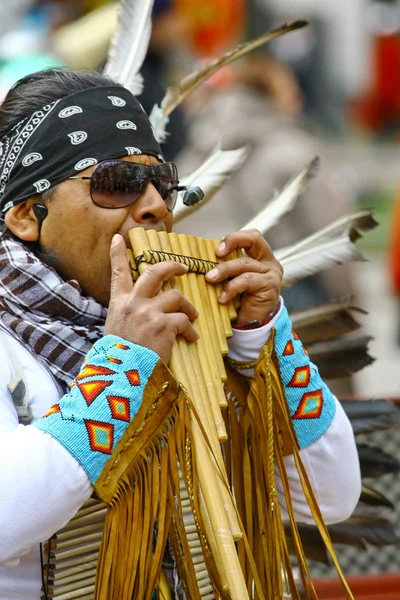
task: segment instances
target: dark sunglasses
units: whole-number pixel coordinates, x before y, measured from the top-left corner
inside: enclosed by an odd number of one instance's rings
[[[177,167],[174,163],[164,163],[154,166],[119,160],[104,160],[97,165],[90,177],[80,176],[69,177],[68,179],[90,180],[90,194],[93,202],[97,205],[104,208],[115,209],[128,206],[137,201],[144,192],[148,184],[152,183],[163,199],[169,212],[173,210],[176,203],[178,192],[187,188],[183,186],[179,187]]]

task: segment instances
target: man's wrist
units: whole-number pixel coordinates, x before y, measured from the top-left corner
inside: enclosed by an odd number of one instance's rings
[[[232,325],[234,329],[239,330],[243,330],[247,331],[257,329],[266,325],[276,316],[280,309],[281,305],[281,301],[280,299],[277,305],[269,314],[264,321],[258,320],[253,320],[247,323],[240,325],[238,325],[234,322]]]

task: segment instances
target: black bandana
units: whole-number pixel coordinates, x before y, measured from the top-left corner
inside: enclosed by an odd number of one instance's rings
[[[36,194],[41,193],[67,178],[103,160],[137,154],[149,154],[164,162],[160,147],[154,136],[148,117],[138,100],[127,90],[123,87],[111,85],[91,88],[66,97],[49,104],[18,123],[0,142],[0,208],[4,212],[19,202]]]

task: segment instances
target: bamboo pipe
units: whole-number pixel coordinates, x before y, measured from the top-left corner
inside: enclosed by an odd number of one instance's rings
[[[219,348],[222,356],[227,355],[229,350],[226,338],[224,334],[225,329],[221,325],[222,320],[221,317],[220,305],[218,301],[218,297],[221,292],[221,284],[215,285],[215,286],[208,284],[206,287],[206,291],[208,296],[210,307],[211,316],[214,324],[214,328],[219,340]],[[200,254],[206,258],[208,258],[207,240],[203,238],[198,239],[199,250]],[[225,368],[222,376],[226,378]]]
[[[82,535],[93,532],[93,531],[102,530],[103,525],[103,521],[98,521],[94,523],[83,527],[79,527],[72,529],[62,530],[55,535],[53,539],[62,541]]]
[[[49,563],[44,565],[44,572],[50,572],[56,569],[61,568],[70,568],[75,567],[82,564],[84,560],[86,565],[93,561],[98,559],[99,551],[94,551],[83,557],[80,552],[78,552],[70,558],[62,561],[53,560]]]
[[[57,541],[51,542],[50,547],[51,549],[55,549],[60,550],[66,548],[75,546],[78,544],[86,542],[91,542],[96,541],[102,538],[103,533],[102,529],[98,529],[97,531],[76,537],[61,541]]]
[[[218,302],[218,309],[223,327],[224,334],[226,338],[232,337],[232,327],[229,315],[228,307],[226,305],[222,305]],[[215,246],[212,240],[205,239],[206,244],[207,254],[206,256],[207,260],[216,261]],[[218,297],[222,291],[222,284],[217,284],[214,286]]]
[[[83,515],[82,517],[78,516],[73,518],[65,527],[65,529],[70,529],[74,528],[78,525],[85,524],[89,524],[94,522],[98,522],[105,519],[107,508],[103,508],[93,512],[89,514]]]
[[[56,549],[55,551],[50,552],[50,558],[55,560],[58,562],[63,560],[68,559],[79,554],[83,554],[87,552],[91,552],[100,549],[101,540],[98,539],[97,541],[91,542],[80,546],[75,548],[66,549],[60,550]]]
[[[184,339],[178,339],[176,345],[179,349],[187,345],[189,350],[193,350],[191,355],[192,361],[193,371],[187,373],[187,378],[185,384],[188,390],[194,392],[191,397],[196,399],[196,408],[201,419],[214,450],[214,454],[219,457],[221,466],[223,465],[221,451],[209,405],[206,400],[206,389],[202,389],[200,395],[192,388],[193,378],[193,372],[195,375],[195,382],[200,378],[199,383],[203,381],[201,374],[198,370],[199,360],[198,353],[201,348],[197,342],[192,344],[187,344]],[[171,252],[178,254],[182,253],[177,236],[173,234],[168,234],[164,232],[157,235],[160,239],[162,251]],[[192,296],[187,276],[176,278],[176,284],[181,293],[195,304],[198,309],[199,302],[195,302]],[[182,505],[182,509],[187,508],[191,515],[191,504],[188,498],[186,487],[181,480],[183,495],[181,499]],[[197,551],[200,554],[203,567],[205,567],[202,549],[200,543],[190,549],[193,560]],[[218,482],[218,476],[214,470],[209,474],[212,478],[217,477],[217,480],[213,481],[214,489],[220,490],[221,486]],[[207,508],[203,502],[202,511],[203,518],[209,523],[209,518],[207,514]],[[149,241],[155,249],[158,247],[158,242],[154,240],[154,247],[152,241],[153,234],[148,232]],[[211,543],[213,552],[214,557],[219,553],[216,545]],[[226,505],[231,498],[226,498],[224,493],[224,497],[219,499]],[[221,580],[225,581],[222,564],[220,561]],[[213,535],[211,526],[208,532],[208,539]],[[208,448],[202,451],[208,456]],[[224,588],[228,588],[226,582]]]
[[[56,598],[57,598],[66,593],[82,589],[82,581],[78,580],[79,581],[75,581],[68,583],[64,584],[60,586],[52,588],[49,588],[49,593],[54,594]],[[95,574],[86,579],[85,586],[91,585],[95,583]]]
[[[96,503],[92,503],[89,505],[84,504],[72,518],[70,522],[74,522],[76,518],[77,518],[90,514],[97,512],[102,509],[107,508],[103,501],[97,501]]]
[[[87,572],[91,572],[92,570],[96,570],[97,566],[97,560],[94,560],[84,564],[78,564],[74,567],[66,569],[61,569],[59,573],[56,570],[52,576],[51,574],[52,572],[49,573],[49,579],[51,578],[52,581],[56,581],[65,579],[71,576],[80,576],[80,574],[84,574]]]
[[[200,360],[207,370],[203,375],[209,383],[207,389],[219,389],[223,393],[222,383],[218,373],[214,373],[214,377],[209,378],[209,371],[215,370],[215,361],[209,362],[205,357],[204,339],[208,340],[207,350],[211,343],[204,324],[207,317],[202,301],[203,297],[200,293],[196,283],[200,280],[204,278],[191,273],[186,276],[177,279],[183,293],[200,311],[198,320],[202,343],[190,344],[189,348],[197,349]],[[214,395],[211,399],[211,407],[214,418],[210,415],[209,404],[206,396],[195,396],[191,397],[196,400],[196,407],[203,424],[203,406],[207,413],[207,422],[209,426],[205,428],[215,456],[220,468],[220,473],[224,473],[224,463],[219,443],[220,437],[220,431],[218,431],[218,421],[223,421],[218,402],[218,398]],[[227,513],[233,537],[236,541],[242,539],[242,534],[237,519],[235,510],[232,504],[233,500],[227,488],[220,479],[220,475],[215,473],[217,486],[220,491],[220,497]],[[178,236],[174,233],[169,234],[160,234],[162,249],[179,255],[194,256],[191,252],[185,236]],[[158,242],[152,238],[158,234],[149,231],[148,236],[153,249],[158,249]],[[193,378],[193,371],[189,374],[188,389]],[[195,358],[193,365],[196,370],[198,362]],[[167,245],[169,239],[172,246]]]
[[[85,597],[89,599],[94,597],[94,595],[92,596],[89,594],[94,594],[94,590],[95,586],[93,585],[86,586],[80,589],[54,596],[54,600],[73,600],[77,599],[81,600]],[[84,594],[84,596],[81,595]]]

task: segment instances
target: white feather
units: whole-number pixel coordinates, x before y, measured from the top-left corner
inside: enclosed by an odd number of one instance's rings
[[[328,269],[336,265],[339,265],[351,260],[365,260],[351,241],[348,236],[344,236],[337,239],[331,240],[314,246],[280,261],[284,269],[283,282],[284,287],[288,287],[296,281],[303,278]]]
[[[310,179],[314,176],[320,162],[319,158],[315,157],[301,172],[287,183],[281,191],[276,193],[273,199],[268,203],[266,207],[262,210],[242,228],[242,230],[257,229],[264,235],[270,229],[278,223],[283,216],[293,208],[300,196],[306,188]]]
[[[161,143],[165,142],[168,136],[168,132],[166,130],[169,121],[169,117],[164,117],[163,112],[161,108],[158,104],[155,104],[152,109],[149,119],[153,129],[154,135],[157,141]]]
[[[104,70],[105,74],[123,85],[135,94],[142,92],[142,80],[137,77],[147,52],[151,31],[151,14],[154,0],[122,0],[119,8],[117,26],[111,43],[108,58]]]
[[[347,215],[336,220],[332,223],[322,229],[302,240],[288,247],[277,250],[275,253],[276,258],[281,262],[286,258],[290,256],[296,255],[306,249],[311,248],[318,244],[322,243],[345,236],[349,239],[350,236],[357,235],[357,231],[366,231],[376,226],[377,224],[372,215],[372,211],[368,209],[360,211],[351,215]]]
[[[243,147],[233,150],[223,150],[218,146],[207,159],[195,170],[180,179],[180,185],[192,185],[199,186],[204,193],[204,197],[201,202],[192,207],[185,206],[183,203],[183,194],[179,195],[176,207],[174,210],[174,223],[178,222],[182,220],[197,209],[205,205],[225,183],[233,173],[238,170],[248,156],[248,149]]]

